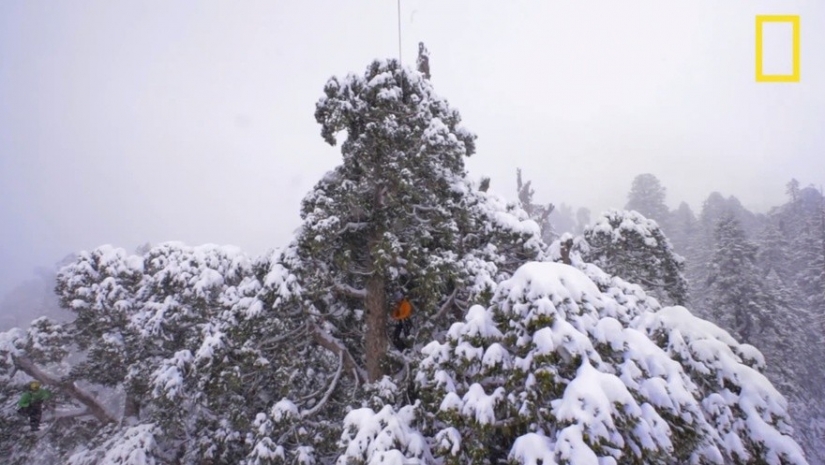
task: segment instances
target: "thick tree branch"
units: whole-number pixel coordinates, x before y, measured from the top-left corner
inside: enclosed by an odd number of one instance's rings
[[[351,354],[342,343],[324,331],[316,325],[313,324],[313,338],[319,345],[343,357],[344,365],[348,370],[352,370],[356,375],[356,381],[367,380],[367,373],[357,364]]]
[[[365,299],[367,295],[366,289],[358,289],[343,283],[336,282],[334,285],[334,290],[337,292],[349,297],[360,299]]]
[[[116,422],[116,419],[90,394],[76,386],[73,381],[63,380],[53,376],[40,369],[32,360],[23,355],[17,355],[13,357],[14,364],[21,370],[41,383],[55,386],[88,408],[90,413],[94,416],[102,423]]]

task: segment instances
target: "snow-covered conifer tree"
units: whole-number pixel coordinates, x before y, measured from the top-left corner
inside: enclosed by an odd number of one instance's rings
[[[508,202],[466,178],[463,159],[474,152],[474,136],[461,127],[459,114],[434,93],[432,86],[421,74],[390,61],[372,63],[363,75],[329,80],[315,113],[326,141],[335,144],[338,131],[347,130],[346,139],[342,144],[343,163],[325,176],[303,200],[301,211],[303,222],[285,260],[280,260],[300,285],[300,291],[289,311],[301,315],[308,337],[299,341],[280,341],[285,350],[299,350],[300,355],[284,362],[294,370],[308,366],[317,367],[323,388],[313,392],[291,391],[260,419],[263,430],[273,432],[259,437],[262,453],[255,453],[259,464],[278,457],[324,456],[336,438],[325,419],[338,417],[339,425],[346,407],[359,404],[380,414],[386,407],[409,399],[406,394],[420,345],[445,332],[450,322],[460,319],[472,304],[489,302],[497,282],[510,276],[522,263],[541,258],[544,248],[537,225],[516,203]],[[405,295],[413,304],[411,352],[388,351],[388,335],[393,329],[389,316],[396,292]],[[295,415],[302,396],[319,402],[305,406],[308,416]],[[306,431],[300,440],[284,442],[288,429]],[[401,390],[387,397],[387,382]],[[277,288],[260,294],[266,302],[268,293],[277,295]]]
[[[648,219],[634,211],[610,210],[601,215],[592,225],[586,228],[583,235],[588,247],[583,253],[584,259],[597,265],[606,271],[625,280],[639,284],[666,303],[685,304],[688,296],[688,287],[684,272],[684,259],[675,253],[669,241],[656,222]]]
[[[475,153],[475,137],[460,125],[460,114],[434,93],[431,83],[419,73],[402,67],[395,60],[373,62],[363,75],[330,79],[325,88],[325,95],[317,104],[316,119],[322,126],[322,135],[328,143],[335,144],[338,131],[348,132],[341,148],[344,162],[317,185],[305,200],[302,209],[304,225],[298,239],[298,253],[303,261],[302,282],[318,313],[324,317],[334,336],[344,342],[365,366],[370,382],[386,374],[388,309],[395,303],[386,298],[401,291],[417,305],[416,321],[423,323],[436,315],[444,304],[443,296],[469,289],[471,276],[490,267],[472,269],[462,261],[478,259],[491,244],[497,246],[499,256],[515,246],[509,260],[527,260],[541,251],[538,242],[526,245],[537,232],[535,223],[524,217],[511,224],[500,223],[499,229],[510,236],[499,239],[490,236],[503,218],[489,210],[487,196],[465,180],[464,158]]]
[[[746,342],[753,343],[755,336],[774,324],[771,318],[772,310],[766,288],[756,265],[757,246],[746,238],[745,233],[734,216],[728,216],[719,223],[716,230],[716,246],[714,256],[710,266],[710,275],[708,281],[711,311],[718,323],[727,328],[738,338]]]

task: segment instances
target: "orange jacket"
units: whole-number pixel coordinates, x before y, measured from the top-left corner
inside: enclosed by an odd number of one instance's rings
[[[412,313],[412,307],[409,301],[404,297],[398,304],[392,314],[392,318],[396,320],[404,320],[410,317]]]

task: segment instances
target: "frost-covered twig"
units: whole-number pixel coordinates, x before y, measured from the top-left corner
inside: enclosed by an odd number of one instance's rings
[[[339,365],[334,377],[323,398],[312,408],[301,413],[302,418],[306,418],[311,416],[318,412],[325,405],[332,393],[336,387],[344,366],[344,359],[343,352],[339,352]]]

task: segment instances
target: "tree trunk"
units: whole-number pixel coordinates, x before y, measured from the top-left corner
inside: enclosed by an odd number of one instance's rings
[[[386,356],[388,341],[386,330],[388,309],[386,301],[384,276],[376,269],[375,258],[376,249],[382,238],[384,230],[382,226],[385,190],[384,185],[378,184],[375,189],[374,195],[375,215],[375,225],[368,242],[370,267],[370,275],[367,281],[366,290],[365,306],[367,315],[367,327],[365,333],[365,348],[368,382],[374,382],[380,379],[384,374],[384,360]]]
[[[384,360],[386,356],[388,341],[386,330],[387,318],[386,300],[383,277],[374,274],[367,282],[367,296],[365,300],[365,304],[367,315],[367,326],[365,334],[365,349],[368,380],[373,383],[378,380],[384,375],[383,370]]]

